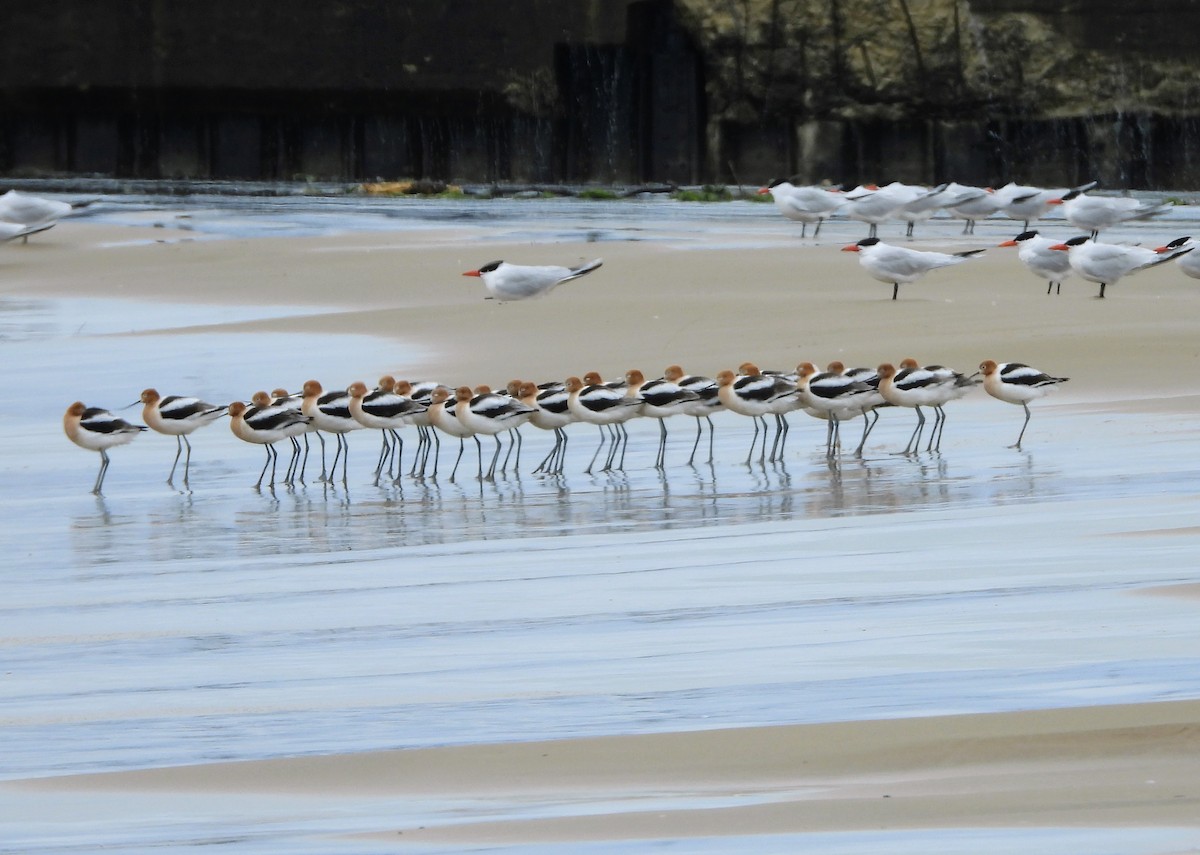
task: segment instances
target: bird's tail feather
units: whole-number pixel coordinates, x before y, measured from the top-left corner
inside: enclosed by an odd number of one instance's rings
[[[1137,220],[1146,219],[1155,216],[1164,212],[1172,207],[1172,205],[1165,203],[1158,205],[1153,205],[1138,209],[1128,218],[1131,220]]]
[[[602,259],[596,259],[576,267],[571,268],[571,276],[562,281],[567,281],[585,275],[602,266]]]

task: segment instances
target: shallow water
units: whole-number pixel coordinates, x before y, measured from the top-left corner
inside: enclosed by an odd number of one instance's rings
[[[680,203],[660,194],[615,200],[583,200],[572,198],[427,199],[418,197],[320,196],[238,196],[196,194],[184,197],[127,195],[103,197],[75,216],[109,224],[162,228],[164,240],[208,240],[281,236],[304,237],[359,231],[406,232],[433,242],[462,239],[464,232],[484,241],[544,243],[571,242],[651,241],[706,248],[745,248],[794,244],[799,238],[798,225],[781,218],[771,202]],[[1156,244],[1165,237],[1200,233],[1200,205],[1179,205],[1150,220],[1124,224],[1105,232],[1105,241]],[[916,239],[988,245],[1022,232],[1024,224],[998,216],[978,221],[974,236],[962,236],[963,222],[942,214],[916,226]],[[820,243],[843,243],[865,237],[867,225],[836,215],[823,226]],[[1076,232],[1055,209],[1032,227],[1065,237]],[[899,241],[903,226],[881,225],[880,238]],[[1147,202],[1159,202],[1169,194],[1137,194]],[[455,236],[445,237],[451,227]]]
[[[635,425],[624,472],[586,475],[597,431],[572,428],[565,476],[531,474],[549,444],[529,429],[519,469],[479,483],[473,448],[450,481],[455,443],[443,441],[438,477],[372,486],[377,436],[352,434],[349,487],[318,484],[314,459],[305,485],[252,489],[264,456],[217,425],[195,434],[190,493],[163,484],[174,453],[171,439],[150,434],[114,452],[103,499],[88,494],[98,461],[61,437],[61,396],[30,394],[84,371],[95,401],[123,404],[150,381],[220,400],[283,376],[351,376],[365,364],[403,364],[407,355],[397,344],[345,335],[308,357],[301,337],[189,334],[181,347],[168,334],[179,327],[302,311],[0,298],[0,347],[10,371],[0,407],[0,545],[12,559],[0,580],[2,779],[238,759],[446,744],[923,715],[1200,697],[1200,651],[1193,600],[1130,595],[1138,588],[1195,581],[1198,463],[1191,416],[1108,413],[1062,401],[1037,403],[1024,451],[1005,448],[1020,427],[1021,411],[978,394],[952,405],[941,454],[897,455],[912,427],[911,413],[885,413],[863,459],[824,459],[824,425],[796,414],[783,463],[747,463],[749,423],[727,414],[717,417],[714,463],[688,466],[694,423],[673,419],[667,470],[652,469],[658,427]],[[240,852],[366,852],[396,849],[335,840],[332,835],[472,816],[519,816],[581,807],[373,800],[29,794],[0,791],[1,852],[175,852],[206,844]],[[685,851],[1163,851],[1200,845],[1191,831],[924,832],[686,841]],[[512,225],[546,237],[562,230],[557,221]],[[251,215],[239,210],[218,233],[242,234]],[[632,852],[636,844],[604,844],[569,851]],[[713,232],[738,235],[739,215],[712,224]],[[335,228],[357,227],[336,212],[327,213]],[[99,348],[106,354],[103,371],[88,370]],[[262,380],[245,376],[250,352]]]

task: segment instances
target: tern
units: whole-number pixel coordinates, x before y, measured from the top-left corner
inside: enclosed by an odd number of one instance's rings
[[[51,228],[54,224],[53,222],[32,226],[0,220],[0,243],[15,240],[19,238],[27,238],[31,235]]]
[[[801,222],[802,226],[801,238],[805,238],[808,224],[815,222],[814,239],[818,237],[821,226],[826,218],[838,209],[844,202],[839,189],[814,186],[797,186],[787,179],[779,179],[760,189],[759,194],[770,194],[776,206],[785,217],[791,220]]]
[[[486,299],[495,299],[502,302],[519,300],[543,296],[561,284],[588,274],[602,265],[602,259],[596,259],[585,264],[572,268],[557,266],[528,266],[511,264],[501,260],[488,263],[477,269],[461,274],[481,278],[487,290],[492,296]]]
[[[1065,218],[1074,227],[1088,232],[1094,240],[1102,230],[1124,222],[1148,218],[1161,213],[1171,206],[1166,204],[1143,204],[1134,198],[1089,196],[1081,190],[1074,190],[1055,200],[1051,200],[1050,204],[1061,204]]]
[[[901,207],[897,212],[898,216],[907,222],[906,237],[912,238],[915,224],[929,219],[942,210],[952,208],[984,195],[986,191],[976,188],[953,189],[950,183],[944,183],[930,190],[921,189],[921,195]]]
[[[912,283],[934,269],[960,263],[972,256],[982,253],[984,249],[968,250],[951,254],[916,250],[886,244],[875,238],[867,238],[842,248],[842,252],[859,252],[859,262],[874,279],[893,284],[893,300],[897,300],[900,283]]]
[[[1067,252],[1071,269],[1082,278],[1100,284],[1099,298],[1104,298],[1107,285],[1114,284],[1125,276],[1168,261],[1192,250],[1186,249],[1169,253],[1160,253],[1144,247],[1097,243],[1091,237],[1081,236],[1053,245],[1049,249]]]
[[[1157,247],[1154,252],[1161,254],[1169,254],[1168,258],[1179,258],[1178,266],[1189,277],[1200,279],[1200,257],[1191,252],[1197,246],[1197,242],[1189,235],[1172,241],[1164,246]]]
[[[1003,200],[1001,211],[1010,219],[1023,221],[1023,231],[1029,231],[1029,224],[1045,215],[1057,200],[1072,192],[1082,193],[1096,186],[1098,182],[1093,181],[1074,188],[1050,189],[1019,185],[1011,182],[996,191],[997,197]]]
[[[1003,208],[1004,199],[998,196],[992,188],[978,188],[951,182],[946,191],[962,194],[966,197],[960,202],[948,208],[950,213],[965,220],[963,235],[974,234],[976,220],[988,218]]]
[[[868,238],[877,237],[877,226],[895,217],[900,209],[924,193],[924,189],[902,184],[898,182],[893,182],[881,188],[874,184],[862,185],[845,194],[846,201],[841,211],[846,216],[869,224]]]
[[[1061,283],[1072,274],[1068,254],[1052,249],[1059,242],[1042,236],[1035,230],[1021,232],[1014,238],[1000,243],[998,247],[1017,247],[1019,260],[1035,275],[1048,281],[1047,295],[1057,286],[1057,293],[1061,294]]]

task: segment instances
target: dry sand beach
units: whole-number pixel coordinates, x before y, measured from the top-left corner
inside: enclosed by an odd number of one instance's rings
[[[0,723],[10,736],[0,806],[10,852],[181,851],[203,843],[241,852],[643,851],[667,844],[682,852],[1183,852],[1200,850],[1200,641],[1195,631],[1200,473],[1195,426],[1200,397],[1200,285],[1167,264],[1111,287],[1107,300],[1075,278],[1054,298],[1004,248],[902,288],[898,302],[839,247],[861,236],[860,224],[829,223],[819,243],[801,241],[766,208],[682,224],[664,206],[624,232],[614,206],[601,224],[556,212],[550,239],[476,220],[414,231],[337,230],[322,235],[220,239],[98,214],[0,251],[8,383],[2,499],[11,555],[0,640],[8,654]],[[628,476],[582,477],[595,431],[573,432],[565,480],[549,485],[524,471],[497,483],[369,489],[374,440],[356,436],[347,494],[310,485],[269,495],[249,489],[263,458],[218,425],[195,435],[191,495],[163,486],[174,443],[150,434],[115,452],[103,500],[87,496],[97,461],[60,436],[60,411],[74,399],[117,409],[147,386],[221,401],[318,376],[327,385],[391,373],[461,385],[642,369],[654,377],[670,362],[709,376],[749,359],[772,369],[835,359],[870,366],[908,356],[972,371],[985,358],[1026,362],[1072,380],[1034,409],[1024,451],[1012,450],[1022,411],[978,393],[952,406],[941,455],[896,456],[913,425],[911,413],[886,413],[863,461],[824,462],[822,425],[794,415],[786,467],[742,465],[752,428],[728,414],[718,420],[717,464],[701,473],[671,462],[663,475],[646,472],[658,428],[642,428]],[[604,268],[542,300],[497,305],[464,272],[492,259],[568,265],[599,256]],[[991,247],[1020,229],[988,220],[973,238],[934,222],[923,248]],[[1130,226],[1123,239],[1165,242],[1188,222]],[[670,460],[685,457],[694,427],[674,419]]]

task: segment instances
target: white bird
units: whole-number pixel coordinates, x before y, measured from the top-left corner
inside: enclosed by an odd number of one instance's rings
[[[1022,232],[1014,238],[1000,243],[998,247],[1018,247],[1018,258],[1034,275],[1048,281],[1047,295],[1057,286],[1057,293],[1061,295],[1061,283],[1072,274],[1068,254],[1051,249],[1058,241],[1041,236],[1036,230]]]
[[[966,221],[964,227],[963,234],[974,234],[976,220],[988,218],[996,213],[1003,207],[1004,201],[990,188],[978,188],[951,182],[946,191],[964,194],[966,198],[948,209],[953,216],[962,218]]]
[[[897,212],[898,217],[908,222],[906,237],[913,237],[915,223],[927,221],[940,211],[963,204],[979,196],[984,195],[986,191],[976,188],[965,188],[961,190],[953,190],[948,182],[929,190],[918,188],[922,192],[916,198],[902,206]]]
[[[1025,412],[1025,421],[1015,444],[1011,447],[1020,448],[1023,435],[1030,419],[1029,402],[1043,396],[1063,382],[1067,382],[1069,378],[1050,376],[1039,370],[1018,362],[997,363],[991,360],[986,360],[979,365],[984,377],[983,384],[987,393],[998,399],[1009,403],[1022,405]]]
[[[4,221],[0,221],[0,242],[6,242],[21,238],[26,238],[31,235],[51,228],[54,224],[53,222],[35,226],[28,226],[23,224]]]
[[[92,492],[100,496],[104,478],[110,462],[107,449],[130,442],[139,434],[148,429],[144,426],[134,425],[101,408],[87,407],[81,402],[75,402],[65,411],[63,423],[65,435],[74,443],[85,450],[99,451],[101,458],[101,465]]]
[[[1096,186],[1098,182],[1094,181],[1074,188],[1047,189],[1020,185],[1011,182],[995,191],[997,197],[1003,201],[1001,212],[1010,219],[1023,221],[1023,231],[1029,231],[1029,224],[1045,215],[1053,205],[1055,201],[1072,192],[1084,192]]]
[[[1178,258],[1178,266],[1189,277],[1200,279],[1200,253],[1191,252],[1198,244],[1192,237],[1188,236],[1174,240],[1167,244],[1156,248],[1155,252],[1160,254],[1169,253],[1171,258]]]
[[[1088,231],[1093,239],[1097,237],[1100,231],[1123,222],[1148,218],[1167,210],[1170,206],[1166,204],[1142,204],[1138,200],[1127,197],[1112,197],[1090,196],[1080,190],[1074,190],[1053,201],[1049,204],[1061,204],[1064,216],[1071,225],[1079,229]]]
[[[928,251],[922,251],[889,245],[872,237],[844,247],[842,251],[859,253],[859,262],[874,279],[893,284],[893,300],[897,300],[900,283],[912,283],[934,269],[961,263],[970,257],[982,253],[984,249],[969,250],[950,254]]]
[[[29,227],[44,225],[48,227],[73,212],[74,206],[69,203],[20,193],[15,190],[10,190],[0,196],[0,220]]]
[[[802,223],[802,238],[806,237],[807,224],[816,223],[814,239],[818,237],[821,226],[825,219],[837,210],[845,202],[838,189],[813,186],[798,186],[786,179],[779,179],[760,189],[758,194],[770,194],[778,210],[788,219]]]
[[[461,275],[481,278],[492,299],[502,301],[512,301],[543,296],[561,284],[588,274],[602,265],[602,259],[596,259],[578,267],[513,265],[504,261],[493,261],[475,270],[465,272]]]
[[[846,216],[869,224],[869,238],[877,237],[877,225],[895,218],[899,209],[919,196],[923,189],[902,184],[897,181],[881,187],[873,184],[859,186],[844,195],[845,202],[841,210]]]
[[[1104,298],[1107,285],[1114,284],[1125,276],[1170,260],[1181,253],[1167,254],[1143,247],[1098,243],[1088,236],[1081,236],[1053,245],[1049,249],[1067,252],[1071,269],[1082,278],[1100,284],[1099,298]],[[1191,252],[1187,248],[1181,252]]]

